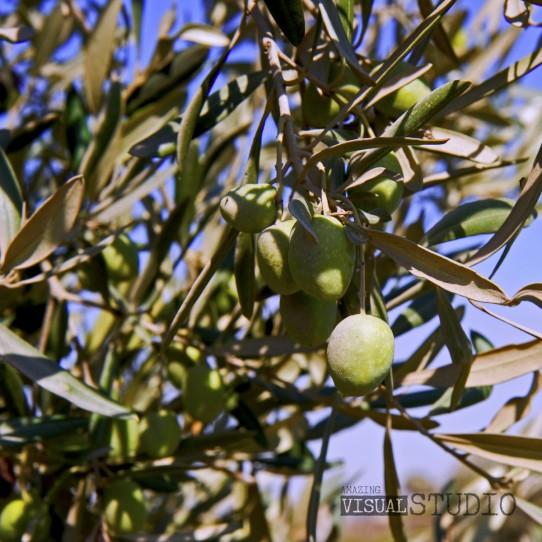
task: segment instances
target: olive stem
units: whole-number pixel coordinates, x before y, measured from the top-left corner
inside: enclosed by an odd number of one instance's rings
[[[337,410],[336,406],[340,400],[337,394],[325,427],[322,439],[322,443],[319,457],[315,467],[313,483],[309,500],[309,504],[307,516],[307,540],[310,542],[316,542],[318,513],[323,475],[329,443]]]
[[[366,292],[365,259],[365,245],[358,245],[360,282],[359,290],[360,314],[366,314]]]

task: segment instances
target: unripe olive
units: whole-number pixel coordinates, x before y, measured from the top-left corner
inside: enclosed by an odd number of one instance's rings
[[[167,410],[162,410],[147,413],[140,424],[140,449],[149,456],[156,459],[169,456],[173,454],[179,444],[181,436],[180,428],[175,413]]]
[[[333,331],[328,341],[327,356],[329,370],[336,387],[343,396],[361,396],[372,390],[382,382],[390,370],[394,354],[394,336],[388,324],[379,318],[363,314],[358,314],[347,317],[338,324]]]
[[[50,527],[50,518],[46,504],[42,502],[23,499],[19,498],[11,501],[3,508],[0,514],[0,540],[3,542],[20,542],[26,530],[29,528],[32,521],[36,522],[33,528],[33,540],[39,542],[46,539],[49,533]]]
[[[281,294],[291,294],[299,289],[292,276],[288,264],[288,252],[290,235],[295,222],[294,218],[285,221],[277,223],[267,228],[257,236],[257,257],[258,265],[265,283],[275,292]]]
[[[280,313],[287,335],[296,342],[304,346],[313,347],[317,346],[325,342],[332,331],[336,321],[337,313],[337,306],[336,301],[318,299],[303,292],[299,291],[290,295],[283,295],[280,299]]]
[[[223,197],[220,203],[220,210],[223,217],[231,226],[241,232],[254,233],[260,232],[275,221],[276,213],[276,202],[275,204],[276,190],[270,184],[245,184],[230,191],[227,195]]]
[[[122,234],[114,240],[112,244],[107,246],[102,253],[107,268],[108,276],[114,281],[119,282],[131,280],[138,276],[139,270],[139,266],[138,251],[136,246],[130,238],[126,234]]]
[[[110,484],[105,490],[103,499],[105,520],[109,528],[116,534],[127,534],[142,531],[144,527],[147,513],[143,491],[138,484],[130,480],[119,480]]]
[[[304,292],[320,299],[336,300],[343,296],[351,280],[354,268],[355,258],[355,251],[354,247],[347,237],[344,226],[336,218],[320,215],[316,215],[311,222],[318,241],[297,222],[294,227],[291,234],[288,257],[290,271],[296,283]]]
[[[338,102],[330,96],[322,94],[314,84],[309,83],[306,88],[302,100],[302,109],[304,118],[309,125],[316,128],[324,128],[334,120],[340,110],[340,106]]]
[[[362,184],[349,191],[349,196],[352,202],[363,209],[369,211],[378,208],[385,210],[390,215],[396,210],[400,203],[403,195],[403,185],[385,174],[383,174]],[[383,167],[395,173],[400,174],[402,173],[401,167],[394,153],[390,153],[384,157],[371,167]]]
[[[211,369],[202,364],[198,364],[189,368],[186,374],[183,389],[183,398],[185,410],[192,418],[208,423],[215,419],[225,408],[226,400],[226,395],[224,386],[220,373],[216,370]]]
[[[126,420],[112,420],[110,444],[110,458],[117,460],[124,460],[135,456],[137,452],[139,444],[139,421],[135,418],[131,418]]]
[[[385,97],[376,104],[376,109],[385,115],[391,117],[395,117],[402,114],[428,95],[431,91],[430,87],[420,79],[416,79]],[[399,67],[399,73],[406,71],[405,67]]]
[[[184,346],[172,345],[167,350],[167,357],[169,362],[167,367],[168,379],[174,386],[180,389],[184,387],[184,382],[188,368],[192,365],[200,361],[202,357],[201,351],[197,348],[191,345]]]

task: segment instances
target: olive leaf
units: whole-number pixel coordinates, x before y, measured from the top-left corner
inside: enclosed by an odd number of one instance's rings
[[[468,267],[440,254],[431,251],[405,238],[391,234],[374,230],[366,230],[366,234],[373,244],[404,268],[410,273],[420,278],[425,279],[446,290],[476,301],[500,304],[508,303],[508,298],[503,290],[491,281],[480,275]]]
[[[467,453],[493,461],[512,466],[525,468],[537,472],[542,472],[542,439],[510,435],[487,433],[465,433],[463,434],[435,434],[434,437],[441,442]]]
[[[19,230],[21,223],[23,207],[23,202],[21,188],[11,165],[4,151],[0,147],[0,255],[4,257],[9,244]]]
[[[2,324],[0,324],[0,359],[16,369],[41,387],[67,400],[80,408],[106,416],[125,416],[130,414],[129,410],[103,396],[97,391],[91,388],[74,377],[68,372],[60,367],[53,361],[44,356],[28,343],[24,341]]]
[[[339,13],[332,0],[318,0],[318,6],[322,19],[323,25],[329,37],[338,51],[342,58],[344,58],[352,70],[354,74],[362,83],[372,85],[374,83],[371,77],[362,67],[343,27]]]
[[[202,108],[195,126],[193,137],[199,137],[224,120],[260,86],[266,80],[266,73],[259,71],[240,76],[227,84],[217,91],[209,95]],[[132,146],[129,152],[134,156],[142,157],[163,156],[175,153],[175,142],[182,116],[171,122],[151,135]]]
[[[534,165],[520,194],[515,204],[510,213],[504,222],[491,238],[469,261],[469,265],[474,265],[488,258],[496,252],[515,236],[522,227],[533,211],[542,192],[542,146],[541,146],[534,161]]]
[[[514,344],[495,349],[476,355],[472,363],[471,370],[465,385],[467,387],[486,386],[501,383],[542,368],[542,341],[534,340],[523,344]],[[448,388],[455,383],[461,371],[461,367],[457,364],[449,364],[441,367],[411,373],[405,376],[399,383],[404,386],[423,385]]]
[[[437,223],[426,232],[424,239],[429,246],[452,240],[481,234],[496,233],[509,215],[514,204],[513,200],[505,199],[488,198],[462,204],[451,210],[439,219]]]
[[[84,57],[84,73],[85,93],[90,110],[94,113],[98,112],[101,106],[103,94],[103,85],[108,73],[110,64],[115,46],[115,39],[116,21],[122,5],[122,0],[113,0],[107,3],[93,32],[91,33],[85,46]]]
[[[0,271],[6,273],[13,269],[22,269],[30,267],[40,262],[46,258],[64,241],[73,227],[78,216],[83,199],[84,191],[84,182],[82,176],[77,176],[68,181],[42,204],[35,212],[23,225],[17,234],[11,241],[5,253]]]
[[[293,45],[299,45],[303,39],[305,32],[305,24],[302,0],[264,0],[267,7],[273,18],[284,34]]]
[[[384,460],[384,484],[386,497],[398,497],[400,493],[400,484],[396,466],[391,438],[391,432],[389,427],[387,427],[384,436],[383,456]],[[406,542],[407,539],[405,534],[401,515],[392,513],[388,515],[389,526],[395,542]]]

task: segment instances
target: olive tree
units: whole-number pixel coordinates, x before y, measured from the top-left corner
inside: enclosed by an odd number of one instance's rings
[[[526,56],[514,62],[508,57],[536,25],[536,2],[489,0],[471,5],[454,1],[252,0],[204,0],[200,19],[198,3],[165,10],[154,40],[144,21],[163,3],[132,1],[24,0],[2,7],[0,95],[4,127],[0,134],[0,540],[337,540],[341,537],[340,478],[321,487],[325,474],[334,472],[326,451],[335,434],[356,424],[376,423],[382,427],[383,484],[387,497],[406,493],[405,482],[393,456],[395,432],[409,431],[449,453],[466,473],[452,482],[454,489],[487,488],[515,495],[516,512],[490,520],[479,516],[455,517],[445,511],[426,522],[425,539],[533,539],[541,534],[542,496],[536,485],[542,471],[540,424],[525,425],[522,436],[508,430],[525,417],[541,385],[542,331],[516,321],[505,309],[523,303],[542,305],[542,284],[527,284],[513,295],[499,286],[498,268],[511,264],[521,276],[522,265],[511,247],[525,227],[533,226],[542,185],[542,154],[537,150],[542,109],[520,80],[542,64],[541,42],[531,38]],[[495,385],[528,374],[533,381],[526,396],[504,397],[491,422],[475,433],[447,433],[446,415],[483,404]],[[473,328],[465,316],[479,310],[523,332],[527,342],[494,346],[487,330]],[[406,541],[414,532],[408,517],[389,514],[389,538]],[[423,339],[403,350],[396,339],[412,332]],[[302,476],[307,491],[291,490],[292,479]],[[490,273],[481,273],[478,263],[495,262]]]

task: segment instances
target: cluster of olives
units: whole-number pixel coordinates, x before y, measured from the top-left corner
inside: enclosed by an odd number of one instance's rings
[[[384,321],[369,315],[359,314],[348,317],[337,324],[337,302],[345,294],[354,273],[356,255],[355,248],[346,235],[345,227],[336,217],[317,215],[312,218],[312,232],[307,231],[300,222],[293,219],[276,222],[276,191],[270,184],[247,184],[232,190],[221,201],[221,215],[233,227],[242,232],[258,233],[256,245],[257,262],[263,279],[270,289],[280,295],[280,314],[287,334],[296,342],[309,347],[316,347],[328,340],[327,356],[330,373],[336,386],[343,395],[363,395],[379,384],[387,374],[393,360],[394,338],[390,328]]]

